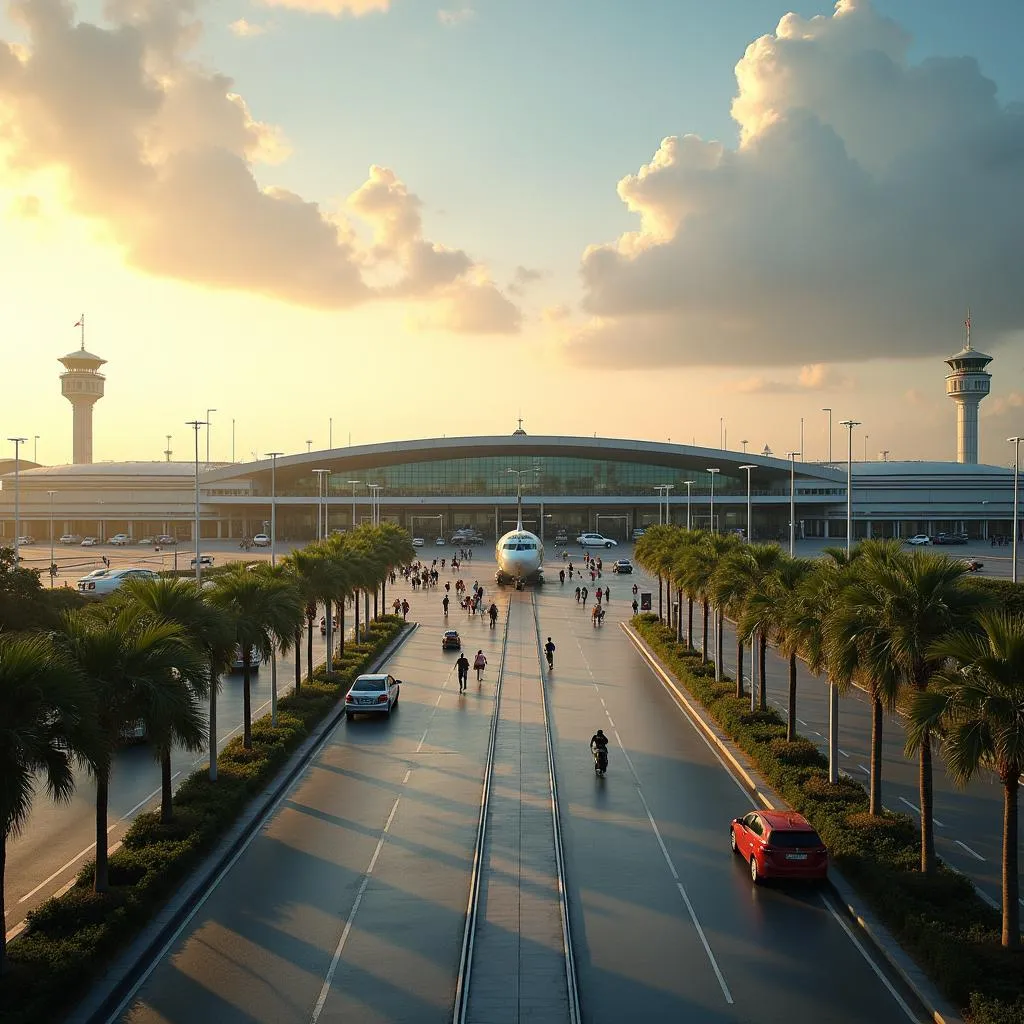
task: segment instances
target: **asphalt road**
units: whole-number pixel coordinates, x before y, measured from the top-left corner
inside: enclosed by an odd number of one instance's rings
[[[470,653],[482,646],[490,661],[487,678],[460,697],[454,679],[454,654],[439,651],[441,591],[411,597],[420,627],[393,658],[389,670],[404,680],[399,708],[389,720],[340,723],[229,872],[178,934],[119,1019],[134,1022],[423,1021],[450,1020],[472,861],[500,634],[459,610],[447,623],[465,632]],[[621,598],[603,629],[595,631],[566,588],[554,584],[539,596],[541,633],[557,639],[555,669],[547,684],[553,707],[554,754],[561,799],[571,920],[586,1024],[628,1020],[734,1022],[824,1019],[837,1022],[920,1020],[919,1011],[903,1009],[897,994],[817,888],[755,887],[728,848],[728,822],[751,804],[610,619],[629,610]],[[587,742],[597,724],[611,730],[614,744],[608,778],[595,778]],[[529,614],[529,594],[512,594],[516,614]],[[475,564],[473,574],[492,592],[483,564]]]

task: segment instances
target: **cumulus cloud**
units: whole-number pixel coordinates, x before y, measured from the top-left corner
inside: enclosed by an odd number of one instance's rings
[[[346,15],[358,17],[373,13],[389,11],[391,0],[261,0],[265,5],[290,9],[315,14],[324,14],[339,18]]]
[[[440,9],[437,14],[439,21],[444,25],[451,27],[465,22],[474,18],[476,13],[474,9],[466,6],[458,8]]]
[[[357,223],[285,189],[259,184],[253,166],[285,160],[289,150],[280,130],[256,120],[228,77],[201,67],[188,55],[200,36],[191,0],[108,0],[111,28],[75,21],[70,4],[56,0],[21,0],[13,7],[31,42],[24,48],[0,42],[0,112],[7,174],[31,178],[33,172],[60,171],[70,209],[103,224],[130,264],[151,273],[208,286],[248,290],[311,307],[345,308],[371,300],[410,299],[443,304],[439,323],[477,325],[488,321],[518,324],[518,311],[466,253],[423,238],[419,198],[388,168],[371,167],[369,179],[350,197],[350,211],[363,217],[375,240],[365,246]]]
[[[787,380],[774,379],[760,375],[752,376],[736,382],[726,389],[745,394],[794,394],[808,392],[837,390],[850,385],[850,379],[834,368],[821,363],[802,366],[795,379]]]
[[[942,353],[957,347],[963,307],[974,307],[980,347],[997,345],[1000,335],[1024,325],[1024,293],[1014,276],[1024,224],[1024,107],[999,105],[995,86],[970,58],[930,58],[917,65],[908,61],[909,36],[864,0],[840,0],[832,16],[784,16],[773,33],[751,43],[736,68],[738,90],[731,109],[740,131],[736,147],[687,135],[666,138],[651,161],[618,183],[619,198],[638,217],[638,227],[609,244],[593,245],[583,255],[584,308],[592,319],[569,340],[569,354],[583,363],[637,366],[731,363],[744,358],[762,365],[833,362]]]
[[[241,38],[246,38],[255,37],[264,34],[268,31],[268,26],[261,24],[250,22],[244,18],[240,18],[228,24],[229,30],[235,35]]]
[[[519,265],[515,269],[512,280],[507,286],[507,290],[512,293],[518,295],[522,295],[530,285],[544,278],[545,275],[543,271]]]

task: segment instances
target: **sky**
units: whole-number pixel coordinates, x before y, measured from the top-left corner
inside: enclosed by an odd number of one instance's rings
[[[992,393],[981,405],[981,462],[1007,464],[1007,436],[1024,433],[1024,65],[1018,60],[1024,8],[1018,0],[847,0],[790,4],[765,0],[200,0],[12,0],[0,14],[0,354],[4,371],[3,435],[36,438],[40,463],[71,461],[71,409],[60,393],[58,357],[78,347],[80,314],[86,313],[86,347],[106,359],[106,395],[94,409],[95,460],[160,460],[169,442],[176,460],[193,456],[190,420],[209,417],[213,460],[418,437],[511,433],[520,415],[527,432],[662,440],[827,457],[829,420],[858,419],[857,458],[955,459],[955,409],[944,393],[944,359],[962,347],[969,308],[974,346],[992,356]]]

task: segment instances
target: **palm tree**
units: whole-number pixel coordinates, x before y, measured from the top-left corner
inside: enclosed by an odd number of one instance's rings
[[[337,553],[339,547],[329,541],[312,545],[295,552],[292,556],[297,578],[301,581],[301,595],[306,606],[323,603],[325,607],[325,625],[327,641],[327,670],[332,670],[334,633],[333,624],[335,599],[344,586],[344,571]],[[310,680],[313,672],[312,655],[312,622],[306,615],[309,625],[308,670]]]
[[[874,664],[888,658],[888,668],[899,684],[917,692],[925,692],[931,679],[942,666],[943,659],[933,654],[933,648],[950,633],[968,628],[973,618],[985,605],[988,597],[976,588],[963,585],[968,570],[961,560],[937,555],[890,551],[884,555],[869,557],[865,573],[870,581],[872,603],[883,607],[867,611],[873,630]],[[917,732],[912,747],[919,755],[919,800],[921,819],[920,870],[925,873],[933,872],[935,864],[933,813],[933,775],[930,733],[927,726]]]
[[[724,610],[720,601],[715,599],[715,574],[727,556],[734,552],[739,545],[736,535],[711,533],[704,538],[703,545],[708,552],[711,566],[711,572],[708,582],[708,594],[714,605],[716,632],[715,671],[715,679],[720,681],[722,674],[723,651],[724,639],[723,632]]]
[[[96,708],[80,750],[96,780],[96,864],[93,888],[99,893],[109,888],[107,827],[109,786],[114,756],[127,729],[141,719],[179,723],[182,733],[202,728],[202,719],[194,692],[184,679],[200,675],[206,666],[180,624],[155,619],[130,608],[111,606],[65,613],[53,640],[65,658],[76,665],[93,693]]]
[[[978,617],[978,629],[960,630],[934,643],[929,655],[946,663],[932,678],[931,689],[916,691],[910,704],[906,743],[909,751],[919,748],[933,730],[943,737],[943,754],[954,782],[962,788],[981,768],[993,768],[1002,783],[1004,795],[1002,870],[1002,946],[1016,948],[1020,945],[1018,850],[1018,793],[1024,766],[1024,617],[1003,611],[983,611]]]
[[[217,578],[215,587],[210,593],[210,601],[228,615],[235,645],[240,649],[243,666],[243,746],[247,749],[252,747],[251,688],[252,653],[255,649],[263,659],[269,659],[272,654],[274,639],[294,630],[304,615],[304,601],[294,582],[284,577],[249,571],[239,564]]]
[[[80,720],[91,715],[90,696],[74,666],[59,656],[50,638],[40,635],[0,637],[0,826],[0,906],[6,905],[4,880],[7,840],[20,834],[28,819],[38,780],[42,780],[51,799],[59,803],[68,801],[75,787],[71,761],[75,736]],[[6,961],[6,932],[5,928],[0,935],[0,977],[4,972]]]
[[[209,701],[207,745],[209,749],[211,782],[217,778],[217,694],[220,676],[228,664],[233,642],[226,616],[207,601],[200,586],[192,578],[165,578],[156,580],[131,580],[120,588],[111,600],[113,604],[133,606],[154,618],[179,624],[193,645],[205,658],[205,672],[196,679],[186,679],[198,697]],[[147,721],[148,732],[161,765],[161,822],[173,821],[171,747],[176,744],[194,751],[203,750],[203,739],[179,730],[176,722],[159,722]]]

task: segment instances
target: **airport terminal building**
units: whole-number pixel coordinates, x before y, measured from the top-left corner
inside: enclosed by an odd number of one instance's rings
[[[466,525],[493,539],[515,524],[517,471],[523,471],[524,526],[551,541],[560,528],[571,535],[589,529],[620,539],[667,516],[674,523],[723,531],[747,529],[748,485],[754,539],[788,538],[792,500],[797,537],[846,538],[848,464],[802,462],[761,454],[646,441],[590,437],[532,436],[520,429],[509,435],[408,440],[321,450],[246,463],[202,463],[184,462],[131,462],[21,468],[17,478],[9,465],[0,477],[0,530],[7,544],[14,538],[16,491],[21,533],[41,541],[66,534],[107,538],[121,531],[136,540],[168,533],[183,542],[193,539],[197,488],[202,538],[243,539],[268,529],[274,502],[280,540],[300,541],[316,537],[325,519],[330,532],[371,520],[375,501],[381,517],[430,540]],[[916,533],[959,532],[983,539],[1012,533],[1014,474],[1007,468],[969,462],[853,462],[852,513],[855,537],[908,537]]]

